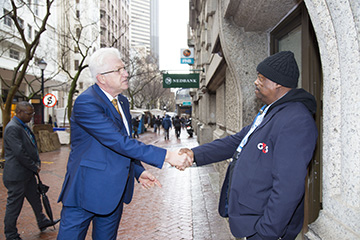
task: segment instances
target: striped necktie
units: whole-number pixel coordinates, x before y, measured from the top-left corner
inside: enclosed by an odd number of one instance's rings
[[[118,103],[116,98],[115,98],[111,101],[114,106],[119,114],[120,114],[120,115],[122,119],[122,115],[119,108]]]
[[[35,139],[34,135],[33,134],[29,128],[29,127],[25,125],[24,127],[31,140],[35,146],[37,145]]]

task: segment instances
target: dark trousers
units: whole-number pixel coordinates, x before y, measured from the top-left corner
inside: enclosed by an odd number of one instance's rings
[[[181,137],[180,136],[181,131],[181,127],[175,127],[175,133],[177,138]]]
[[[133,127],[133,132],[134,130],[133,137],[133,138],[137,138],[135,137],[139,138],[138,129],[137,127]]]
[[[117,232],[119,225],[123,209],[123,201],[121,200],[119,204],[115,210],[111,213],[107,215],[99,215],[88,211],[82,208],[78,207],[69,207],[63,206],[61,214],[61,218],[59,232],[56,240],[84,240],[86,236],[90,222],[93,221],[92,238],[94,240],[116,240]]]
[[[43,213],[41,204],[40,195],[37,191],[37,185],[36,180],[34,175],[31,178],[25,181],[4,181],[4,184],[8,191],[8,195],[5,215],[4,222],[5,227],[4,232],[7,239],[11,239],[15,238],[19,236],[16,225],[17,220],[23,206],[24,198],[29,202],[35,214],[38,225],[46,219],[46,217]]]
[[[165,141],[166,139],[169,140],[169,129],[163,129],[165,130],[164,135],[165,133]]]

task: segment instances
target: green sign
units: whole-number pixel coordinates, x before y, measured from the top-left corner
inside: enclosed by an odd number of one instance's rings
[[[199,88],[199,74],[197,73],[193,74],[163,74],[163,88]]]

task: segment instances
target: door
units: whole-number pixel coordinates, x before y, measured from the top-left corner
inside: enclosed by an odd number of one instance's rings
[[[322,167],[321,158],[322,134],[321,130],[322,118],[322,75],[320,57],[318,46],[314,30],[304,3],[303,2],[280,23],[270,32],[270,46],[271,54],[281,51],[288,50],[293,51],[299,67],[300,73],[298,88],[303,88],[315,96],[317,103],[317,111],[315,116],[314,116],[319,133],[317,144],[313,158],[308,168],[308,175],[306,180],[305,197],[305,215],[303,233],[308,232],[307,225],[315,221],[318,216],[321,206],[322,199],[321,198],[321,165]]]

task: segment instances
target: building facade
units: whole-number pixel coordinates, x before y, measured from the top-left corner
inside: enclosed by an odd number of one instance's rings
[[[26,5],[21,5],[18,1],[17,15],[18,22],[23,31],[23,41],[10,16],[13,9],[9,1],[0,0],[1,11],[0,34],[0,70],[1,80],[0,85],[1,93],[4,102],[13,81],[15,74],[14,70],[26,57],[24,39],[28,44],[34,42],[41,25],[43,19],[46,14],[46,6],[45,1],[39,0],[29,1],[25,1]],[[51,14],[47,22],[46,31],[42,34],[36,51],[33,58],[31,59],[24,79],[19,87],[19,91],[15,94],[14,103],[25,100],[29,95],[34,94],[36,95],[31,99],[35,109],[34,123],[41,123],[41,104],[41,91],[42,73],[38,63],[42,58],[47,64],[44,73],[44,79],[45,85],[43,94],[52,93],[52,86],[63,84],[66,80],[65,74],[55,74],[58,70],[57,64],[59,52],[57,44],[58,37],[57,32],[57,11],[51,11]],[[53,114],[53,109],[49,108],[44,108],[44,119],[47,123],[49,115]],[[1,119],[1,126],[2,124],[2,116]]]
[[[100,43],[101,47],[113,47],[118,48],[123,56],[129,56],[130,42],[130,0],[112,0],[108,1],[102,0],[104,1],[100,1],[100,30],[101,36]]]
[[[316,151],[309,167],[306,185],[306,200],[304,228],[299,238],[318,239],[360,239],[360,167],[358,159],[359,150],[356,146],[360,143],[359,115],[357,109],[359,105],[360,47],[360,2],[355,0],[336,1],[332,0],[262,0],[258,1],[244,0],[190,0],[189,31],[188,45],[195,48],[195,60],[194,69],[206,69],[201,75],[200,88],[191,90],[193,102],[193,121],[200,144],[235,133],[252,121],[261,104],[256,98],[254,92],[254,82],[256,78],[256,65],[271,54],[284,50],[290,50],[294,52],[301,71],[299,85],[314,95],[318,104],[316,119],[319,135]],[[224,162],[215,165],[220,175],[224,176],[228,163]]]
[[[33,92],[39,91],[41,87],[41,71],[37,63],[42,59],[47,63],[44,73],[44,94],[50,93],[56,96],[57,102],[55,107],[44,109],[44,123],[49,122],[50,116],[61,126],[68,125],[67,114],[68,97],[72,82],[81,67],[86,65],[87,57],[101,47],[117,47],[125,58],[129,57],[130,41],[129,23],[130,19],[130,0],[103,0],[99,1],[83,0],[65,0],[60,2],[56,1],[51,5],[49,19],[46,26],[46,30],[41,36],[39,44],[34,57],[29,66],[26,78],[27,82],[32,82],[30,87],[24,80],[20,87],[21,94],[17,94],[14,100],[15,102],[23,100]],[[20,34],[16,31],[14,23],[8,14],[13,10],[9,1],[1,0],[2,12],[0,38],[5,41],[0,42],[1,53],[0,58],[0,72],[4,82],[0,86],[3,96],[7,96],[8,86],[14,73],[13,68],[18,65],[25,56],[25,50],[20,38]],[[45,13],[45,0],[29,0],[19,7],[17,12],[19,21],[23,26],[26,39],[28,42],[32,41],[39,30],[39,24]],[[86,67],[81,73],[76,83],[76,91],[74,98],[92,84],[90,73]],[[41,93],[37,93],[31,100],[35,108],[34,123],[41,124],[42,110]]]
[[[132,0],[130,4],[131,17],[130,24],[130,42],[131,48],[135,49],[139,49],[139,51],[145,51],[146,55],[152,55],[158,65],[159,49],[159,10],[159,4],[158,0]]]

